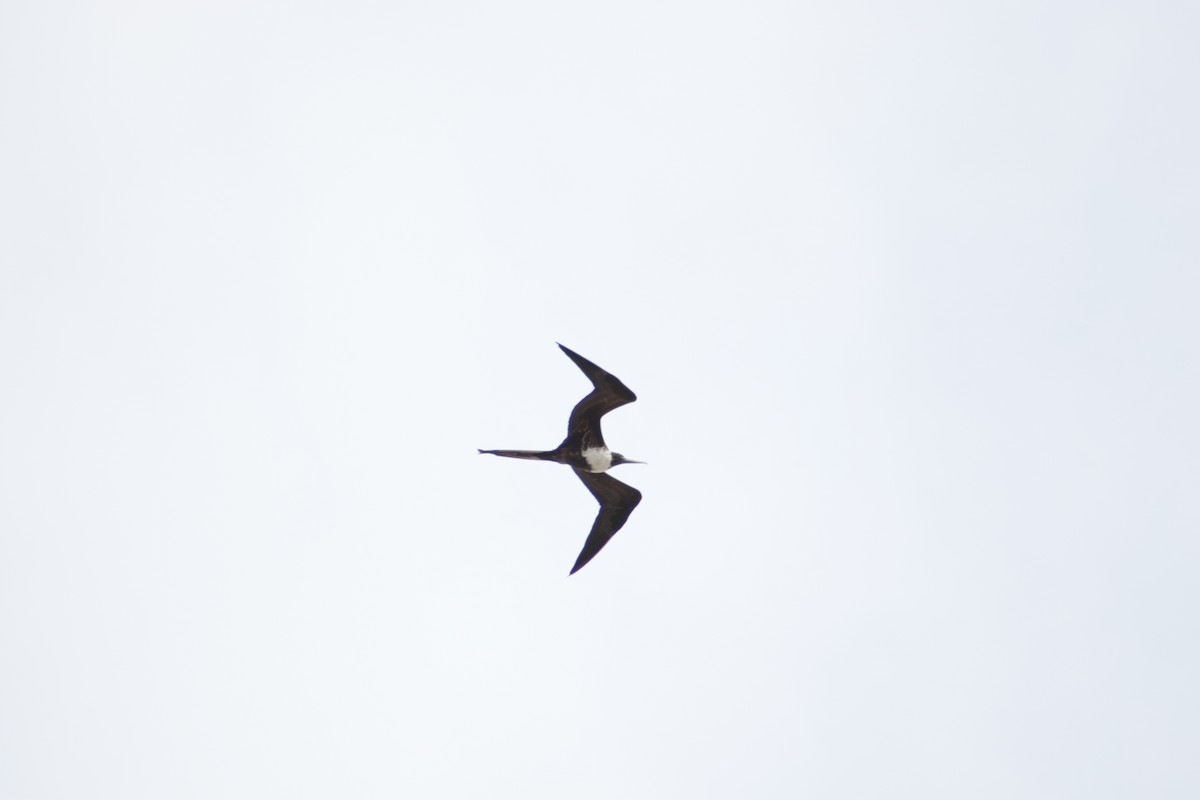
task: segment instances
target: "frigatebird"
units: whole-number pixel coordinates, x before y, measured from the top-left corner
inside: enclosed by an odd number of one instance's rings
[[[606,473],[611,467],[628,463],[641,463],[609,450],[603,439],[601,428],[601,417],[612,410],[637,400],[636,395],[617,378],[559,343],[560,348],[592,382],[594,389],[575,406],[570,415],[567,436],[556,449],[548,451],[502,450],[479,450],[480,453],[512,458],[551,461],[571,466],[575,473],[600,504],[600,509],[582,549],[570,573],[574,574],[590,561],[624,525],[643,496],[638,490],[617,480]]]

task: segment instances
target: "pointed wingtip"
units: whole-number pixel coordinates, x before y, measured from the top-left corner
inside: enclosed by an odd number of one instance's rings
[[[573,575],[584,567],[588,563],[590,562],[592,556],[585,557],[585,553],[581,551],[577,558],[577,559],[569,573],[569,575]]]
[[[578,557],[569,574],[572,575],[579,571],[591,561],[595,557],[596,553],[586,554],[582,551]]]

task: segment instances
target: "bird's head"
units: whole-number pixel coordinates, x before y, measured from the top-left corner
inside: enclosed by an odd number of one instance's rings
[[[611,463],[610,468],[623,464],[644,464],[647,462],[638,461],[630,459],[619,453],[613,452],[611,455]]]

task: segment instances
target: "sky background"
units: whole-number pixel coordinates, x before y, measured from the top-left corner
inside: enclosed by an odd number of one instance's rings
[[[1168,2],[461,3],[8,2],[0,4],[0,790],[6,800],[101,798],[1192,798],[1200,796],[1200,317],[1200,55],[1196,4]],[[618,375],[641,399],[604,420],[610,446],[647,463],[613,473],[645,494],[625,529],[578,575],[567,577],[597,506],[566,467],[480,457],[475,448],[553,448],[588,385],[556,340]]]

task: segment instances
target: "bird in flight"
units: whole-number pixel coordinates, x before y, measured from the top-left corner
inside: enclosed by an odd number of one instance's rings
[[[560,349],[577,365],[593,384],[594,389],[575,406],[570,415],[567,436],[556,449],[548,451],[504,450],[479,450],[479,452],[504,457],[558,462],[570,466],[600,504],[600,509],[590,532],[570,574],[574,574],[594,558],[625,523],[642,498],[638,490],[619,481],[607,474],[609,468],[628,463],[646,463],[632,460],[607,448],[601,432],[601,417],[614,409],[635,401],[637,396],[617,378],[559,343]]]

